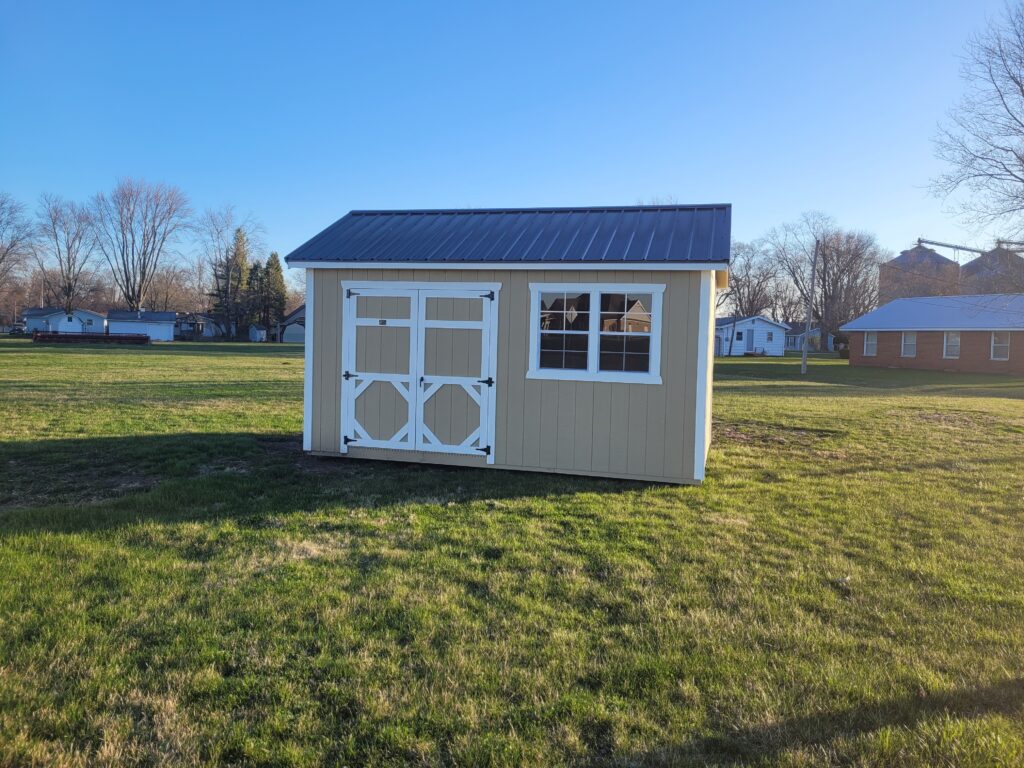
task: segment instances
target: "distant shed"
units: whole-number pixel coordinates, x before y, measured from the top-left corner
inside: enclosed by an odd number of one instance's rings
[[[306,270],[304,448],[316,454],[569,473],[687,483],[702,481],[710,436],[715,290],[725,285],[730,251],[731,206],[725,205],[594,208],[385,211],[355,211],[339,220],[286,257],[289,266]]]

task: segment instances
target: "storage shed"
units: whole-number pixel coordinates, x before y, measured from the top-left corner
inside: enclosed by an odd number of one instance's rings
[[[151,341],[173,341],[177,313],[173,312],[118,310],[109,310],[107,314],[107,326],[109,334],[145,334],[149,336]]]
[[[289,254],[286,262],[306,273],[304,449],[315,454],[556,472],[685,483],[702,481],[710,436],[715,290],[725,285],[730,251],[731,206],[724,205],[597,208],[377,211],[353,211]]]

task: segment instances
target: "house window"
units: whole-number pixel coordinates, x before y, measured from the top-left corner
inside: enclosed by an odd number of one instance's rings
[[[567,284],[531,284],[531,326],[529,378],[644,383],[660,383],[660,357],[661,309],[665,285]]]
[[[864,351],[863,353],[865,357],[873,357],[877,355],[877,332],[873,331],[865,332],[864,339]]]
[[[944,333],[943,352],[944,359],[958,359],[960,356],[960,333],[956,331],[949,331]]]
[[[92,326],[93,324],[93,319],[91,318],[87,318],[86,321],[86,325],[88,326]]]
[[[773,332],[768,330],[767,334],[766,341],[770,343],[773,342]]]
[[[1005,361],[1009,360],[1010,344],[1010,334],[1007,330],[1000,332],[992,332],[991,337],[991,359],[994,361]]]
[[[916,357],[916,331],[902,332],[901,356],[904,357],[911,358]]]
[[[742,341],[744,332],[742,331],[737,331],[735,335],[735,339],[738,341]]]

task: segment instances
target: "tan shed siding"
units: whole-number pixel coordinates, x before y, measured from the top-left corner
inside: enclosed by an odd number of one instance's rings
[[[696,456],[706,454],[706,446],[696,446],[697,418],[710,420],[710,390],[706,397],[708,414],[694,414],[698,399],[697,330],[700,326],[701,272],[607,271],[315,270],[312,451],[325,454],[340,453],[341,329],[342,281],[373,281],[500,283],[498,326],[494,466],[498,468],[530,469],[692,482]],[[528,379],[530,282],[665,283],[662,316],[661,385],[559,381]],[[486,466],[484,457],[350,447],[349,455],[357,457],[433,462],[466,466]],[[447,346],[438,346],[437,354],[449,354]],[[452,304],[450,311],[465,311]]]

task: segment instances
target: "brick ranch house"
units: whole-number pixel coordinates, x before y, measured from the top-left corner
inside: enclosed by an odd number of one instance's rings
[[[1024,294],[994,294],[967,296],[933,296],[897,299],[843,326],[850,338],[850,365],[1024,375]]]

